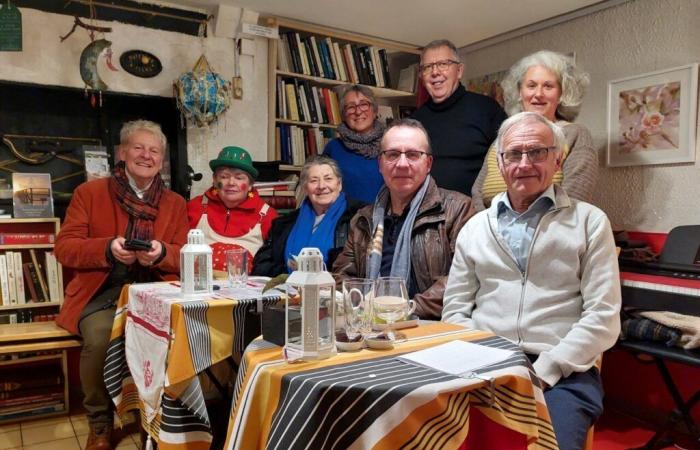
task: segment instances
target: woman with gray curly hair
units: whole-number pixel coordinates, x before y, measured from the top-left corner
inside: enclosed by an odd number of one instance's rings
[[[338,137],[330,141],[324,149],[323,154],[332,158],[337,162],[343,174],[347,194],[353,198],[368,203],[373,203],[377,194],[383,183],[383,179],[379,171],[377,159],[380,148],[380,143],[385,127],[377,117],[378,107],[374,94],[369,88],[359,85],[347,85],[341,87],[339,92],[340,106],[343,122],[337,128]]]
[[[588,75],[577,67],[571,57],[552,51],[542,50],[525,57],[512,66],[507,76],[501,83],[504,93],[505,108],[509,115],[524,111],[539,113],[562,128],[567,141],[563,154],[564,159],[562,167],[554,176],[554,182],[560,184],[570,197],[589,202],[591,201],[598,173],[598,157],[589,131],[585,126],[573,123],[579,112],[584,94],[589,82]],[[491,199],[498,193],[506,190],[505,182],[500,174],[495,147],[491,146],[472,189],[472,202],[477,210],[482,210],[490,206]]]

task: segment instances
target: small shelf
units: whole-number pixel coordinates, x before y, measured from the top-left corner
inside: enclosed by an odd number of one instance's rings
[[[33,249],[53,249],[55,244],[8,244],[6,245],[0,245],[0,251],[7,250],[12,250]]]
[[[328,124],[320,123],[316,123],[297,121],[287,119],[283,119],[277,118],[275,122],[280,123],[294,125],[309,127],[336,129],[337,125]]]
[[[51,354],[41,355],[26,357],[20,357],[16,359],[12,359],[4,360],[0,361],[0,367],[9,366],[28,363],[40,361],[55,360],[62,360],[62,355],[60,352]]]
[[[276,72],[278,76],[296,78],[312,81],[315,83],[330,86],[348,85],[348,82],[302,74],[277,70]],[[389,99],[392,98],[410,98],[415,97],[415,93],[408,92],[382,87],[367,85],[362,85],[372,90],[376,97]]]
[[[302,168],[302,166],[298,166],[285,164],[280,164],[279,166],[279,170],[282,171],[296,172],[300,172]]]
[[[5,310],[10,310],[27,309],[34,308],[51,307],[60,306],[61,302],[28,302],[26,303],[0,306],[0,311]]]
[[[9,224],[24,223],[53,223],[57,224],[60,223],[60,218],[52,218],[0,218],[0,225],[5,223]]]

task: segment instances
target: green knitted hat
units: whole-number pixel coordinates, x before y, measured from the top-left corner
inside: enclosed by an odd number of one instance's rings
[[[209,165],[212,171],[214,171],[221,166],[241,169],[249,174],[255,179],[258,175],[258,170],[253,166],[250,154],[244,148],[233,146],[228,146],[221,150],[217,158],[210,161]]]

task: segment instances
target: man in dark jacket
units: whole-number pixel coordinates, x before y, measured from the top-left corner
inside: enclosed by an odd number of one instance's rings
[[[385,185],[380,191],[374,204],[361,209],[351,222],[349,236],[342,254],[337,257],[332,270],[342,278],[363,277],[375,279],[380,276],[397,276],[406,279],[409,294],[417,303],[416,314],[423,319],[437,319],[441,317],[443,292],[454,252],[457,235],[464,224],[473,213],[470,198],[460,193],[439,188],[430,175],[433,158],[427,133],[420,123],[412,119],[403,119],[392,123],[385,133],[381,143],[379,166]]]
[[[467,91],[459,81],[463,74],[464,67],[453,43],[447,40],[437,40],[430,43],[423,48],[420,67],[421,79],[430,99],[416,111],[413,118],[421,122],[427,131],[432,144],[434,163],[432,175],[440,187],[469,194],[482,165],[488,149],[495,138],[500,125],[507,116],[496,101],[486,96]]]

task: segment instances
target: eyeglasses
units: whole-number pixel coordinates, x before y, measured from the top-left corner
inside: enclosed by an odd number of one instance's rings
[[[525,152],[522,151],[510,150],[500,153],[503,160],[506,165],[515,164],[519,164],[522,160],[523,155],[526,155],[530,163],[538,163],[544,161],[547,157],[549,151],[554,149],[557,147],[544,147],[540,148],[535,148]]]
[[[365,112],[369,110],[371,106],[371,103],[367,102],[361,102],[355,105],[347,105],[344,110],[346,114],[353,114],[357,112]]]
[[[401,156],[403,154],[410,163],[415,163],[419,161],[423,156],[429,154],[425,151],[411,150],[404,151],[392,150],[386,150],[381,152],[381,154],[385,160],[389,163],[393,164],[398,162]]]
[[[423,75],[429,75],[433,72],[433,68],[437,68],[439,72],[443,73],[448,71],[451,65],[456,64],[461,64],[457,61],[453,60],[442,60],[432,63],[424,64],[420,66],[420,70]]]

